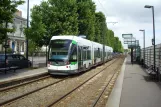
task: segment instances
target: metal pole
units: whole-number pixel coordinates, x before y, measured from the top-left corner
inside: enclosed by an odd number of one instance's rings
[[[155,26],[154,13],[154,7],[152,5],[152,9],[153,19],[153,36],[154,48],[154,71],[156,71],[155,61],[156,57],[155,52]]]
[[[7,42],[7,31],[5,34],[5,68],[8,67],[7,66],[7,62],[6,64],[7,58],[6,56],[7,50],[6,51],[7,46],[6,48]],[[5,26],[7,30],[7,27],[8,23],[6,21],[6,25]],[[5,74],[6,73],[6,69],[5,70]]]
[[[47,44],[46,46],[46,67],[47,67],[48,55],[47,48]]]
[[[131,62],[133,65],[133,54],[132,41],[132,36],[131,38]]]
[[[137,59],[137,51],[136,40],[135,41],[135,63]]]
[[[145,29],[143,33],[144,46],[144,61],[143,64],[144,62],[143,66],[145,67]]]
[[[27,1],[27,30],[29,28],[29,0]],[[28,60],[28,37],[26,37],[26,59]],[[27,33],[28,34],[28,33]],[[28,36],[28,35],[27,35]]]

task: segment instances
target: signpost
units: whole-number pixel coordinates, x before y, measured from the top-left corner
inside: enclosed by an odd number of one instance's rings
[[[3,45],[4,48],[9,48],[9,45]]]

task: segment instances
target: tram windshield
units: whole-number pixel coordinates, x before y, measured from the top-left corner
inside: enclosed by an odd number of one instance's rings
[[[70,45],[72,41],[70,40],[51,40],[49,47],[49,60],[67,60],[68,58],[68,52]]]

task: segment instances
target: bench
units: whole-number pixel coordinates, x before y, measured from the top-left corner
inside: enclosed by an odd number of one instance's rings
[[[154,66],[152,64],[150,67],[149,66],[147,70],[146,70],[149,75],[154,79],[157,79],[158,73],[158,68],[156,68],[155,72],[154,70]]]
[[[0,68],[0,71],[5,72],[6,75],[7,71],[12,70],[15,72],[18,68],[18,66],[10,66],[12,67]]]

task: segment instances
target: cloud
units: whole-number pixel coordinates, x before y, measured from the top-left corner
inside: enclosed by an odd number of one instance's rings
[[[147,5],[152,5],[154,6],[155,14],[155,19],[156,37],[156,44],[161,43],[161,37],[160,39],[161,33],[161,29],[160,31],[161,25],[161,16],[160,12],[161,8],[161,0],[92,0],[94,1],[96,5],[97,11],[101,11],[105,14],[108,28],[112,29],[114,32],[116,37],[117,35],[123,43],[122,34],[125,33],[132,33],[134,37],[140,41],[140,45],[143,46],[143,36],[142,32],[139,31],[139,29],[145,29],[146,37],[146,46],[151,46],[151,40],[153,36],[152,10],[150,9],[145,9],[144,6]],[[24,4],[24,5],[17,7],[23,12],[22,14],[25,19],[27,15],[27,3]],[[41,0],[30,0],[30,9],[35,5],[39,5],[41,2]],[[114,24],[112,23],[108,23],[109,22],[119,22]],[[127,48],[126,44],[125,46],[124,44],[125,48]],[[48,0],[44,0],[46,1]]]
[[[161,36],[161,30],[160,32],[161,24],[161,16],[160,12],[161,8],[161,1],[159,0],[92,0],[96,3],[97,9],[97,11],[102,11],[106,16],[107,22],[119,22],[116,24],[107,23],[108,28],[112,29],[115,33],[115,35],[119,37],[121,41],[123,41],[122,36],[123,33],[132,33],[134,37],[140,41],[140,45],[143,46],[143,36],[142,32],[139,32],[139,29],[145,29],[146,33],[146,46],[151,46],[151,40],[153,36],[153,32],[152,13],[152,9],[147,9],[143,7],[146,5],[153,5],[154,7],[155,13],[155,17],[156,35],[156,44],[161,43],[160,34]],[[127,46],[125,45],[124,45],[125,47]]]

